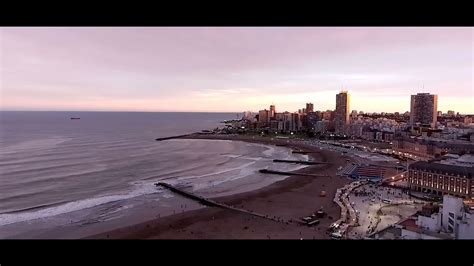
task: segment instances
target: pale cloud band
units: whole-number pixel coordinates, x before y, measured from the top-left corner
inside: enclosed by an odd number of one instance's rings
[[[294,111],[303,107],[306,102],[314,102],[316,110],[334,109],[335,94],[344,86],[351,92],[351,109],[370,111],[405,111],[409,109],[410,94],[424,91],[439,94],[439,110],[453,109],[462,113],[474,113],[473,59],[474,55],[473,28],[273,28],[0,28],[0,108],[4,110],[76,110],[171,111],[236,111],[265,109],[273,102],[279,110]]]

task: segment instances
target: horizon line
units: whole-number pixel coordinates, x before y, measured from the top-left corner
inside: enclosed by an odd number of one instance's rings
[[[0,112],[113,112],[117,113],[121,112],[122,113],[217,113],[242,114],[250,110],[242,111],[146,111],[124,110],[16,110],[0,109]],[[376,112],[378,111],[364,111],[363,110],[364,114],[379,113],[379,114],[383,112],[386,113],[393,114],[397,112],[400,114],[404,114],[405,112],[409,112],[409,110],[406,111],[398,111],[392,112],[382,111]],[[465,113],[455,112],[461,115],[474,115],[474,113]],[[329,110],[317,110],[315,111],[325,112]],[[253,113],[257,113],[260,111],[249,111]],[[298,111],[293,111],[292,113],[298,113]],[[333,109],[329,111],[334,111]],[[447,111],[443,113],[444,115]],[[290,111],[283,111],[288,112]]]

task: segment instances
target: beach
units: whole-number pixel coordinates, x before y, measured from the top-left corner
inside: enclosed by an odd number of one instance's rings
[[[327,162],[331,164],[321,165],[313,165],[294,171],[298,173],[325,174],[329,176],[292,176],[259,189],[212,199],[219,202],[277,218],[284,222],[278,222],[235,211],[212,207],[205,207],[197,210],[185,211],[169,216],[151,219],[140,223],[89,236],[86,238],[99,239],[325,239],[329,238],[327,228],[340,217],[340,209],[333,199],[337,189],[349,183],[348,179],[336,176],[337,167],[344,165],[349,157],[344,156],[339,153],[320,149],[306,144],[300,140],[281,139],[246,135],[192,135],[184,138],[201,139],[221,139],[283,146],[296,150],[312,151],[308,155],[310,160]],[[313,214],[322,208],[328,215],[321,219],[318,225],[310,227],[296,222],[303,217]],[[326,191],[327,195],[320,198],[321,191]]]

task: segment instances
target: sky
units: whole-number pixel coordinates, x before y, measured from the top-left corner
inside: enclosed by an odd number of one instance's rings
[[[367,112],[404,112],[410,110],[410,95],[422,92],[438,94],[438,110],[474,114],[474,41],[474,27],[453,28],[371,27],[175,27],[45,27],[9,27],[0,29],[0,110],[149,111],[241,112],[246,110],[257,111],[275,104],[277,111],[296,111],[312,101],[316,110],[335,109],[335,96],[341,89],[348,90],[351,96],[350,109]]]

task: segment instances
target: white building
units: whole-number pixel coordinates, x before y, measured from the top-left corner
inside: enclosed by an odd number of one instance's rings
[[[456,239],[474,239],[474,221],[470,209],[466,207],[463,201],[464,199],[448,195],[443,196],[443,204],[441,210],[437,213],[432,214],[430,217],[419,215],[416,221],[416,225],[420,228],[432,232],[442,232],[450,234]]]
[[[432,213],[429,215],[422,212],[422,214],[413,216],[394,225],[393,227],[385,229],[376,234],[374,238],[383,239],[387,239],[388,236],[391,239],[474,239],[474,210],[466,206],[462,198],[446,195],[443,198],[443,203],[439,211]],[[388,232],[393,232],[390,234],[386,233]]]
[[[443,230],[450,233],[453,233],[457,231],[457,219],[462,216],[464,209],[464,204],[462,199],[453,196],[445,195],[443,198],[443,207],[441,213],[442,213],[441,220],[442,220],[441,225]]]

